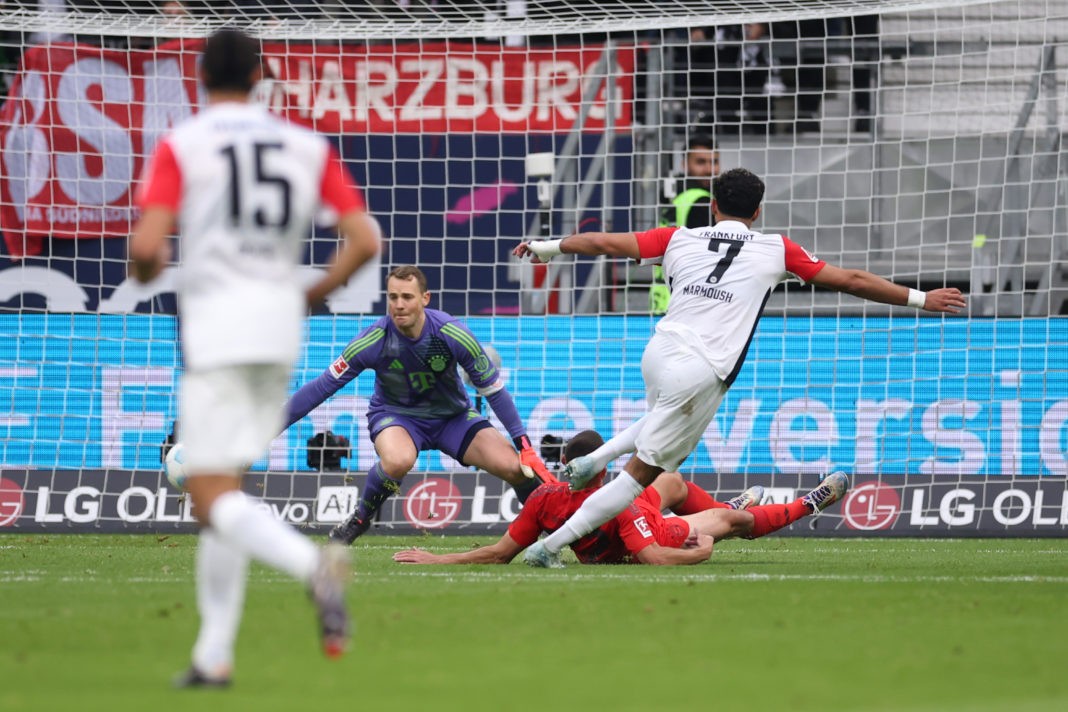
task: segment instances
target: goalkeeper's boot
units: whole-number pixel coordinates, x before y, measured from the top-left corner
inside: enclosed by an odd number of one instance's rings
[[[739,510],[743,510],[747,509],[751,506],[760,504],[764,496],[764,487],[759,485],[754,485],[745,490],[738,496],[731,499],[726,502],[732,509]]]
[[[197,668],[191,665],[189,669],[175,677],[172,682],[173,687],[180,689],[193,689],[197,688],[212,689],[225,689],[231,685],[231,679],[229,675],[217,677],[210,677],[203,673]]]
[[[550,552],[545,546],[543,541],[538,541],[527,548],[524,554],[524,561],[530,566],[538,568],[548,568],[561,569],[565,567],[558,554]]]
[[[345,605],[345,589],[351,575],[349,553],[343,546],[335,542],[330,542],[320,550],[319,561],[310,581],[309,592],[317,610],[323,652],[327,657],[334,658],[340,657],[346,650],[350,635],[350,621]]]
[[[574,458],[567,463],[565,467],[562,480],[570,485],[571,489],[576,491],[584,488],[599,474],[600,469],[596,467],[596,463],[592,457],[587,455]]]
[[[357,512],[354,512],[348,519],[334,527],[329,533],[328,538],[332,541],[349,545],[353,543],[355,539],[362,535],[369,529],[372,522],[372,518],[363,519],[359,517]]]
[[[814,513],[821,512],[841,498],[849,488],[849,478],[844,472],[835,472],[826,476],[818,486],[800,498],[804,503],[811,508]]]

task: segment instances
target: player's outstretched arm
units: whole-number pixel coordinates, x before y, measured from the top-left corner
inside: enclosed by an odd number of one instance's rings
[[[397,552],[393,556],[393,560],[400,563],[417,564],[508,564],[523,548],[506,532],[497,543],[469,551],[446,554],[434,554],[421,549],[414,548]]]
[[[283,431],[287,429],[305,416],[325,401],[353,378],[355,374],[346,374],[349,378],[338,379],[329,369],[316,378],[304,384],[285,404],[286,422]]]
[[[809,280],[809,283],[848,293],[858,297],[886,304],[908,306],[934,312],[957,313],[967,305],[965,298],[958,288],[942,288],[924,292],[896,284],[876,275],[862,270],[844,269],[828,264]]]
[[[168,237],[174,228],[175,214],[170,208],[154,205],[143,209],[142,214],[135,227],[129,242],[130,274],[140,282],[146,283],[156,278],[170,260],[171,252]]]
[[[640,259],[638,240],[635,233],[601,233],[577,233],[559,240],[531,241],[521,242],[513,251],[513,255],[520,257],[530,256],[533,263],[546,263],[558,254],[574,254],[592,256],[604,255]]]
[[[713,538],[705,535],[690,536],[685,548],[677,548],[667,547],[654,543],[640,550],[635,557],[639,563],[647,565],[691,565],[703,562],[710,558],[713,550]]]
[[[320,303],[333,291],[347,282],[351,275],[380,251],[381,231],[379,224],[373,217],[360,210],[351,210],[341,216],[337,226],[344,239],[344,243],[334,254],[327,268],[326,275],[305,292],[309,307]]]

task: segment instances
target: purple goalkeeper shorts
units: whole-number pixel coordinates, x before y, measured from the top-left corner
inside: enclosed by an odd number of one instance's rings
[[[474,437],[482,429],[493,427],[488,420],[472,409],[449,418],[421,418],[396,414],[383,411],[368,414],[370,438],[373,442],[378,434],[387,427],[398,426],[404,428],[412,439],[418,451],[437,449],[465,465],[463,456]]]

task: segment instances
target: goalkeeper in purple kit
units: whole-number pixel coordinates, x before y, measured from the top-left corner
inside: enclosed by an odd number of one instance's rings
[[[322,375],[300,387],[287,404],[287,427],[297,422],[367,368],[375,371],[375,387],[367,414],[369,432],[379,459],[369,470],[366,484],[353,514],[330,532],[330,539],[350,544],[368,529],[381,505],[400,489],[400,482],[414,465],[420,451],[437,449],[467,466],[476,466],[511,484],[521,502],[544,481],[556,481],[532,447],[513,400],[483,347],[465,326],[445,312],[427,308],[430,298],[425,275],[416,266],[401,266],[387,276],[387,315],[359,333]],[[456,366],[462,368],[511,436],[516,449],[473,407]]]

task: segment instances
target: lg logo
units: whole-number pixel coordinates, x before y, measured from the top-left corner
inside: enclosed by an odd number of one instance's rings
[[[842,505],[842,511],[846,525],[853,529],[867,531],[887,529],[894,525],[901,510],[901,501],[896,489],[876,481],[861,484],[850,491]]]
[[[459,489],[449,480],[438,478],[428,478],[416,486],[407,494],[404,505],[405,517],[413,525],[420,528],[434,529],[444,527],[456,518],[460,512],[462,498]]]
[[[22,488],[16,483],[8,479],[0,478],[0,527],[12,526],[22,513],[24,502]]]

